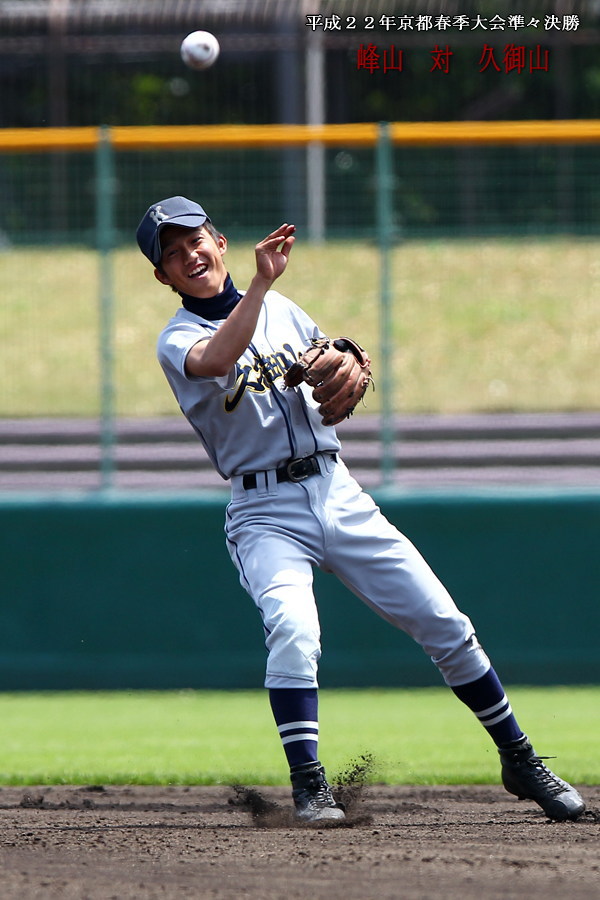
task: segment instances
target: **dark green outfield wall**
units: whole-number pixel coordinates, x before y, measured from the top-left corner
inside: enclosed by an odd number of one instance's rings
[[[2,595],[0,605],[0,690],[49,689],[261,687],[265,660],[260,621],[229,560],[222,537],[225,502],[222,497],[126,496],[62,499],[0,499],[0,558],[2,566]],[[479,635],[504,680],[510,683],[600,683],[600,494],[522,493],[465,495],[377,495],[382,510],[412,538],[477,627]],[[441,679],[431,663],[408,638],[377,618],[330,576],[319,572],[315,578],[323,630],[322,686],[392,686],[441,684]]]

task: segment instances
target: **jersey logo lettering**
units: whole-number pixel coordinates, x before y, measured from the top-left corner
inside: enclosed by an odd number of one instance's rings
[[[292,347],[286,343],[283,349],[267,357],[255,355],[253,364],[242,365],[236,364],[237,378],[232,390],[225,397],[224,407],[226,412],[234,411],[247,390],[253,393],[263,393],[270,389],[276,379],[283,376],[295,359],[295,355]]]

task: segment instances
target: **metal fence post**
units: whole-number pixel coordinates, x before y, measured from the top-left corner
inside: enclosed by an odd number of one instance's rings
[[[112,488],[115,465],[114,457],[115,435],[114,386],[114,336],[113,267],[112,252],[114,244],[114,155],[108,126],[100,126],[96,154],[96,241],[99,263],[98,303],[99,323],[100,417],[100,467],[101,489]]]
[[[316,245],[325,241],[326,225],[326,194],[325,147],[321,141],[311,141],[306,147],[307,171],[307,219],[309,240]],[[326,117],[325,84],[325,53],[320,32],[309,33],[305,56],[306,78],[306,121],[309,126],[323,126]]]
[[[391,262],[391,252],[393,240],[393,159],[389,123],[383,122],[378,125],[378,137],[376,149],[376,192],[377,214],[377,235],[380,260],[380,344],[382,404],[381,411],[381,438],[382,442],[381,475],[383,486],[393,483],[394,458],[392,343]]]

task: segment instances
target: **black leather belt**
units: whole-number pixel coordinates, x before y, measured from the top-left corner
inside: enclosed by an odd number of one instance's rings
[[[311,456],[292,460],[283,466],[276,469],[275,472],[277,482],[283,482],[287,481],[296,482],[302,481],[314,474],[318,474],[320,470],[318,459],[318,455]],[[242,484],[245,490],[256,488],[257,484],[257,473],[248,473],[243,476]],[[337,457],[335,453],[328,453],[329,458],[335,462]]]

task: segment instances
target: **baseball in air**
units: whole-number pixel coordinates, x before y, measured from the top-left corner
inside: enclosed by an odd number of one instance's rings
[[[216,37],[212,33],[205,31],[196,31],[187,35],[182,42],[180,50],[182,59],[187,66],[196,70],[201,70],[206,69],[213,65],[220,53],[220,47]]]

